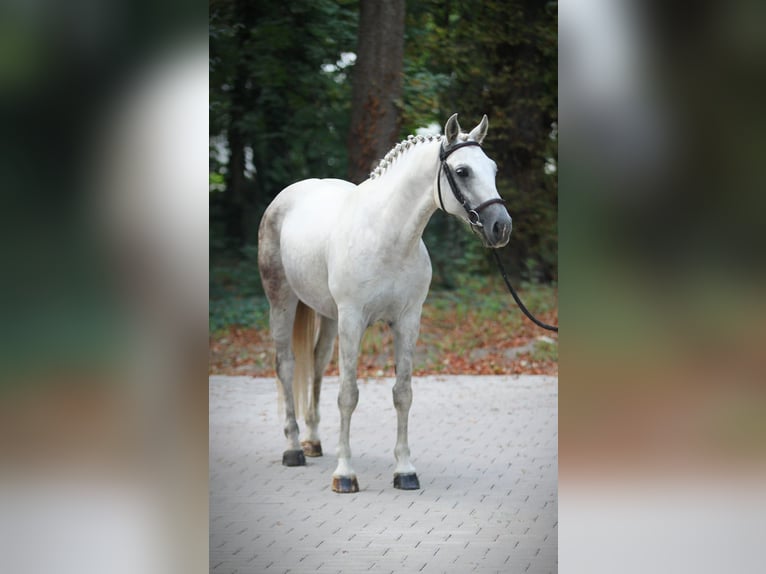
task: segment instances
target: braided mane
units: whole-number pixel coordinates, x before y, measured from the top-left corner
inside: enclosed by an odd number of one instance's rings
[[[369,174],[369,179],[374,179],[383,175],[392,164],[409,149],[421,143],[436,141],[442,141],[442,135],[417,135],[419,136],[409,135],[407,139],[396,144],[380,161],[377,167]]]

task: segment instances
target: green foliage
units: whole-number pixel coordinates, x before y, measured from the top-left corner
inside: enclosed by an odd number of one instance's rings
[[[209,298],[209,329],[214,332],[233,325],[267,330],[269,310],[268,302],[264,294],[257,266],[257,246],[249,245],[241,250],[241,257],[234,257],[229,260],[218,260],[210,269]]]
[[[263,296],[233,297],[211,300],[209,306],[209,328],[211,332],[216,332],[224,329],[229,326],[251,327],[260,330],[268,329],[269,308],[267,299]]]
[[[252,2],[240,0],[213,0],[210,10],[210,136],[225,135],[231,147],[233,137],[238,138],[243,146],[251,151],[255,174],[236,190],[227,189],[224,193],[238,197],[211,197],[211,216],[220,220],[239,217],[238,213],[262,210],[280,190],[295,181],[311,177],[341,177],[345,175],[347,162],[346,143],[350,112],[350,83],[342,78],[349,70],[324,71],[323,67],[336,64],[344,52],[353,52],[356,42],[357,13],[355,2],[324,0],[292,0],[288,2]],[[231,178],[230,165],[222,164],[211,150],[211,172]],[[248,238],[254,238],[258,222],[247,216]]]
[[[294,0],[290,2],[250,2],[246,0],[212,0],[210,7],[210,136],[230,142],[238,137],[252,153],[253,170],[237,190],[230,189],[232,165],[211,149],[211,247],[215,260],[222,252],[228,257],[242,258],[241,244],[254,241],[261,212],[274,196],[291,182],[310,177],[346,177],[348,157],[352,65],[340,55],[357,50],[358,2],[351,0]],[[486,112],[491,122],[485,150],[499,165],[497,185],[514,219],[514,228],[510,244],[503,252],[512,274],[529,281],[548,281],[557,279],[557,172],[545,166],[555,166],[557,155],[557,4],[515,0],[466,3],[437,0],[412,0],[407,3],[403,96],[398,105],[401,112],[401,138],[432,122],[442,125],[452,112],[459,111],[464,128],[471,128]],[[460,223],[437,212],[423,235],[434,264],[434,285],[457,289],[464,274],[495,273],[488,251]],[[234,227],[245,227],[248,233],[235,244],[228,240]],[[255,285],[255,279],[246,279],[244,285]]]
[[[257,248],[254,244],[241,249],[241,257],[234,256],[228,259],[218,258],[215,263],[210,266],[209,281],[209,299],[214,300],[235,297],[261,296],[264,294],[257,265]]]
[[[485,144],[488,153],[498,164],[498,190],[506,200],[515,224],[509,249],[514,269],[524,270],[521,275],[529,278],[549,280],[557,277],[557,173],[545,165],[555,165],[557,154],[557,2],[490,1],[478,3],[456,3],[437,0],[422,0],[410,4],[407,29],[405,94],[409,97],[403,108],[403,125],[408,129],[436,120],[441,123],[454,112],[460,112],[465,128],[471,128],[485,112],[490,118],[490,132]]]
[[[209,172],[209,187],[211,192],[221,192],[225,190],[225,179],[223,174],[219,172]]]
[[[461,284],[463,276],[475,274],[483,274],[490,269],[487,257],[488,252],[479,238],[472,233],[467,225],[438,211],[426,227],[423,238],[431,258],[433,270],[432,284],[438,288],[455,289]]]

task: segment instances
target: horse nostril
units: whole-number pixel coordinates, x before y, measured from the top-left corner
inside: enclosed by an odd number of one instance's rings
[[[491,227],[492,241],[501,244],[507,243],[511,233],[511,229],[512,225],[510,220],[506,221],[502,219],[494,222]]]

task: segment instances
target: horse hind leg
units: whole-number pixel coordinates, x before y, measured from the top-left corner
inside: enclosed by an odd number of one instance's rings
[[[286,449],[283,454],[283,464],[287,466],[305,466],[305,458],[299,440],[299,430],[296,419],[296,406],[293,388],[295,373],[295,358],[292,340],[299,300],[287,281],[280,252],[280,233],[282,214],[274,202],[267,210],[260,223],[258,238],[258,265],[264,289],[270,304],[270,328],[275,347],[276,368],[281,407],[284,407],[284,433],[287,440]]]
[[[293,389],[293,383],[295,372],[295,359],[291,343],[292,331],[297,305],[297,297],[294,302],[284,306],[272,307],[270,315],[270,323],[276,351],[276,368],[281,400],[284,410],[284,434],[287,441],[286,448],[283,454],[282,464],[286,466],[305,466],[305,458],[298,439],[299,430],[296,418],[296,413]]]
[[[311,457],[319,457],[323,454],[318,431],[318,425],[320,420],[319,409],[321,386],[323,375],[332,357],[335,339],[338,332],[338,326],[337,321],[323,316],[320,323],[319,335],[314,352],[314,366],[313,381],[308,408],[305,415],[305,436],[301,443],[305,455]]]

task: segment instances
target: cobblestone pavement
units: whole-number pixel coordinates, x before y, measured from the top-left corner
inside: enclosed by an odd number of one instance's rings
[[[215,574],[254,573],[469,572],[548,573],[557,572],[557,378],[541,376],[472,377],[468,376],[420,377],[413,380],[414,399],[410,417],[410,446],[422,489],[405,492],[392,488],[396,418],[392,400],[393,379],[360,381],[360,400],[351,422],[351,449],[361,492],[338,495],[330,490],[338,433],[337,378],[327,378],[322,388],[320,432],[325,456],[307,459],[306,467],[283,467],[281,461],[284,442],[274,379],[214,376],[210,377],[210,571]]]

